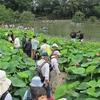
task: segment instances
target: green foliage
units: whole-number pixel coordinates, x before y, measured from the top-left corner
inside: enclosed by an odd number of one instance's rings
[[[83,12],[77,11],[73,17],[72,19],[74,23],[75,22],[79,23],[83,21],[84,21],[85,15],[86,14],[81,13]]]
[[[66,72],[67,74],[66,80],[64,84],[56,89],[55,94],[56,99],[58,99],[62,97],[67,97],[68,100],[99,100],[100,96],[100,75],[99,77],[100,71],[100,42],[86,42],[72,41],[70,40],[66,42],[66,40],[64,43],[65,38],[61,38],[55,37],[54,38],[48,37],[41,33],[42,34],[36,34],[38,39],[39,39],[40,43],[39,47],[40,47],[44,38],[47,38],[49,44],[52,45],[53,43],[57,43],[59,46],[59,50],[61,53],[61,57],[58,59],[60,70]],[[12,90],[12,97],[13,95],[14,99],[17,99],[21,100],[20,98],[22,97],[24,93],[27,88],[29,88],[28,85],[32,78],[32,76],[34,69],[34,65],[35,65],[32,59],[27,57],[27,55],[22,52],[24,51],[20,50],[14,49],[12,44],[4,40],[3,40],[0,42],[0,51],[0,52],[3,55],[0,59],[0,68],[6,71],[7,72],[7,76],[12,80],[12,85],[10,89],[11,92]],[[21,41],[23,34],[23,30],[12,29],[14,32],[14,34],[17,34]],[[5,39],[6,36],[4,35],[11,29],[2,29],[1,27],[0,32],[0,36],[1,36],[3,32],[4,36],[4,39]],[[27,30],[28,35],[27,38],[32,37],[33,33],[29,30]]]
[[[96,16],[90,16],[90,18],[89,18],[91,22],[93,22],[97,20]]]

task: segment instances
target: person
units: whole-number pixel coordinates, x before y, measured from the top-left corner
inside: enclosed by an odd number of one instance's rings
[[[11,95],[8,91],[9,88],[11,84],[11,82],[6,76],[6,72],[2,70],[0,70],[0,99],[2,100],[12,100],[12,96]],[[4,99],[3,98],[4,96]]]
[[[80,42],[84,41],[84,34],[80,31],[78,31],[77,34],[77,39],[79,39],[79,41],[82,41]]]
[[[75,33],[74,28],[70,34],[71,40],[76,40],[76,31]]]
[[[41,69],[41,72],[44,77],[45,78],[43,84],[44,82],[44,88],[46,89],[47,93],[47,97],[49,98],[50,97],[50,93],[49,80],[49,64],[48,63],[49,57],[47,53],[48,52],[43,52],[42,55],[42,60],[41,58],[38,62],[37,60],[37,64],[39,67],[42,63],[46,62],[48,62],[44,64]]]
[[[31,53],[31,57],[33,60],[37,49],[37,47],[39,43],[38,39],[37,41],[35,34],[33,37],[33,39],[31,39],[31,46],[32,44]]]
[[[31,91],[32,100],[55,100],[52,98],[47,98],[47,94],[45,89],[42,87],[34,87],[36,88],[32,87],[31,87],[30,91]]]
[[[42,53],[45,52],[46,52],[46,46],[50,47],[49,48],[51,47],[47,44],[47,40],[45,39],[43,39],[43,44],[40,49]]]
[[[55,43],[52,45],[52,55],[54,52],[55,51],[57,50],[59,46]]]
[[[38,50],[36,50],[34,58],[35,62],[36,62],[40,59],[40,55]]]
[[[26,39],[27,33],[24,33],[24,35],[22,39],[22,48],[25,53],[25,45],[27,41]]]
[[[52,71],[50,73],[50,84],[51,90],[51,94],[53,94],[55,90],[55,88],[53,84],[58,84],[56,83],[54,82],[58,82],[54,80],[58,80],[57,76],[61,74],[61,73],[58,66],[59,65],[58,62],[58,57],[61,55],[59,51],[54,51],[53,56],[51,56],[51,63]]]
[[[25,52],[30,58],[31,56],[31,47],[32,49],[31,43],[31,39],[30,37],[26,43],[24,49],[25,47]]]
[[[15,35],[14,36],[14,43],[13,41],[15,48],[19,49],[20,47],[20,42],[19,38]]]
[[[42,87],[43,86],[43,82],[42,84],[41,80],[39,76],[35,76],[34,78],[33,76],[31,83],[28,85],[30,85],[30,89],[31,89],[31,86],[33,88],[38,87]],[[29,91],[29,95],[31,99],[31,95],[30,90],[29,90],[27,90],[24,95],[23,100],[26,100],[27,98],[28,93]]]
[[[10,30],[10,34],[8,34],[8,41],[12,43],[14,41],[14,37],[13,32],[14,31]]]
[[[47,95],[46,90],[42,87],[37,87],[33,88],[33,86],[30,90],[31,92],[32,100],[47,100]]]

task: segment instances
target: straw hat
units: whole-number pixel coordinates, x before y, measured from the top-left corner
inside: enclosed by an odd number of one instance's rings
[[[11,84],[11,82],[7,77],[6,79],[6,75],[5,71],[1,70],[0,71],[0,95],[1,95],[6,92]]]
[[[43,85],[42,81],[41,83],[41,78],[38,76],[36,76],[32,78],[32,83],[31,81],[30,86],[35,87],[42,87]]]

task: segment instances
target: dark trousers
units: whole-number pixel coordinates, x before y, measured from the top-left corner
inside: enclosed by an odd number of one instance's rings
[[[47,93],[47,98],[50,98],[50,87],[49,82],[47,87],[44,87]]]

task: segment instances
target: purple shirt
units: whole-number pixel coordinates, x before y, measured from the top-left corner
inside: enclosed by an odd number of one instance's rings
[[[53,67],[53,71],[54,70],[58,73],[60,73],[60,71],[58,67],[58,65],[59,65],[57,60],[54,55],[53,57],[52,55],[51,60],[51,66]]]

